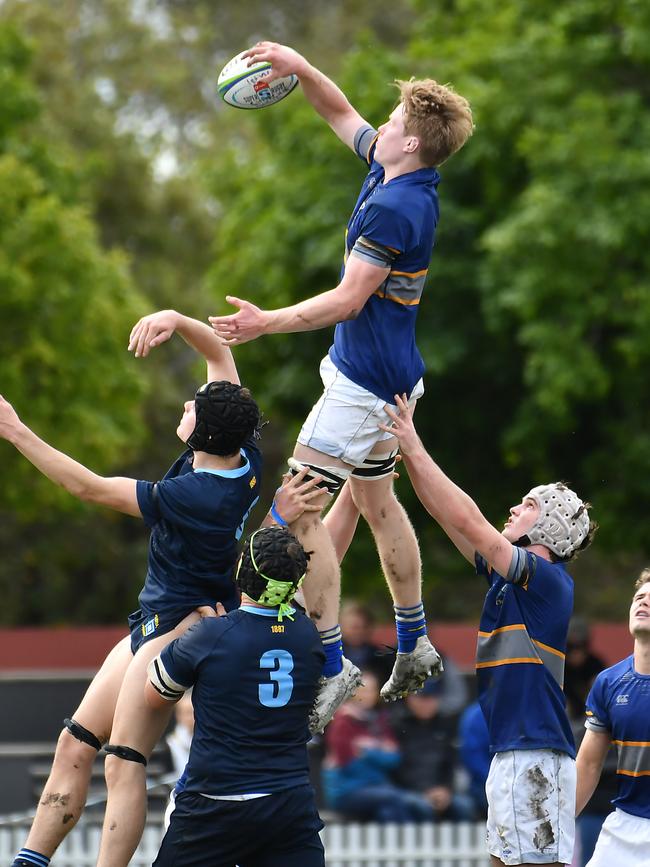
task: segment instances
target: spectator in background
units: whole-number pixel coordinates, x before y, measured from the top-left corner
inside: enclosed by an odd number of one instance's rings
[[[570,717],[578,717],[582,723],[584,716],[584,707],[587,696],[596,677],[606,666],[605,661],[591,651],[590,630],[587,622],[583,617],[573,616],[570,622],[568,631],[565,664],[564,689],[567,700],[567,710]]]
[[[393,822],[426,821],[432,818],[433,812],[429,802],[421,795],[399,788],[391,782],[390,773],[400,763],[400,753],[395,735],[390,725],[387,708],[379,707],[379,680],[370,669],[363,672],[363,682],[354,698],[345,703],[337,713],[326,731],[326,753],[323,775],[323,783],[328,806],[349,818],[362,821]]]
[[[373,641],[373,632],[375,625],[375,619],[370,609],[364,604],[355,600],[347,600],[342,605],[340,619],[344,656],[361,670],[372,670],[383,683],[390,675],[393,659],[388,647],[382,647]]]
[[[487,800],[485,787],[490,766],[491,758],[489,747],[489,735],[486,722],[478,700],[476,700],[466,708],[461,717],[459,725],[460,753],[461,762],[469,776],[469,786],[468,793],[473,803],[474,819],[485,819],[487,815]]]
[[[473,818],[473,807],[469,796],[454,792],[454,775],[456,764],[456,749],[455,744],[456,726],[452,718],[441,714],[442,686],[441,681],[428,680],[420,692],[406,696],[405,700],[391,707],[391,719],[397,738],[401,755],[401,761],[394,774],[395,782],[403,788],[418,793],[430,804],[433,820],[463,821]]]
[[[394,658],[388,645],[383,646],[374,642],[373,633],[376,623],[373,613],[365,604],[353,599],[349,599],[342,604],[340,618],[344,655],[360,669],[371,669],[383,682],[389,677]],[[454,717],[461,713],[468,700],[468,689],[462,673],[453,659],[441,652],[444,668],[441,678],[442,689],[440,693],[440,714]]]

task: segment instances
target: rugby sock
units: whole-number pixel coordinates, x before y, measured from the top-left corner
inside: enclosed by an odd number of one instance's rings
[[[343,657],[342,639],[340,626],[337,624],[336,626],[324,631],[319,631],[320,636],[326,656],[323,671],[323,677],[330,678],[342,672]]]
[[[427,634],[426,626],[426,622],[423,603],[421,601],[418,605],[411,607],[404,607],[394,606],[398,644],[398,652],[405,653],[413,651],[415,648],[417,639],[422,636]]]
[[[50,858],[31,849],[23,848],[17,855],[11,867],[34,867],[34,865],[38,865],[38,867],[47,867],[50,863]]]

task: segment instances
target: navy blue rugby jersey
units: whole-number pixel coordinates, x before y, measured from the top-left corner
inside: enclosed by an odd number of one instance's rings
[[[373,264],[391,269],[385,281],[368,300],[357,317],[336,325],[333,345],[329,351],[332,361],[345,376],[372,393],[393,404],[395,394],[410,393],[424,372],[424,364],[415,342],[415,327],[418,309],[432,254],[439,211],[437,188],[440,178],[436,168],[422,168],[384,182],[384,169],[374,158],[377,133],[371,126],[361,127],[355,137],[355,148],[359,157],[371,165],[347,227],[345,259],[352,254]]]
[[[139,604],[145,614],[183,611],[231,597],[235,590],[232,573],[237,554],[237,541],[242,535],[246,518],[258,500],[261,482],[262,456],[255,443],[250,439],[242,450],[242,466],[229,470],[192,469],[192,452],[189,448],[175,462],[160,482],[137,481],[137,499],[144,521],[151,529],[146,580],[139,597]]]
[[[638,674],[634,668],[634,657],[632,655],[598,674],[587,698],[585,727],[596,732],[609,735],[617,750],[617,769],[618,789],[616,797],[612,801],[613,805],[632,815],[650,819],[650,675]]]
[[[567,631],[573,608],[573,581],[562,563],[552,563],[529,552],[515,548],[516,557],[507,580],[492,569],[480,555],[476,556],[477,573],[486,577],[489,585],[481,617],[477,645],[477,674],[479,701],[488,726],[491,753],[527,749],[557,749],[575,758],[575,745],[567,714],[563,686]]]
[[[193,687],[195,726],[183,789],[209,795],[234,795],[270,793],[309,783],[306,743],[309,739],[308,715],[316,695],[324,660],[324,652],[315,626],[305,614],[295,611],[293,621],[286,617],[278,623],[277,609],[243,606],[223,617],[203,619],[163,650],[159,657],[162,677],[184,688]]]

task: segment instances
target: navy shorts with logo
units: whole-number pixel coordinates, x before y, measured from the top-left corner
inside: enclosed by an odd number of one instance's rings
[[[161,613],[145,613],[140,608],[128,616],[128,623],[131,639],[131,650],[134,655],[141,646],[148,641],[171,631],[190,613],[195,609],[195,605],[190,608],[171,609]],[[229,597],[220,600],[227,612],[231,611],[239,607],[240,603],[239,591],[235,590]]]
[[[214,800],[194,792],[184,791],[177,795],[175,808],[153,867],[276,867],[324,867],[324,849],[318,833],[323,825],[316,808],[313,788],[307,784],[258,798],[244,801]]]

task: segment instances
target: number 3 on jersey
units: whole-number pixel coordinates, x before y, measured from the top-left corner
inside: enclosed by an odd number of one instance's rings
[[[261,657],[259,665],[261,669],[269,669],[269,675],[271,683],[259,684],[259,701],[263,706],[272,708],[283,707],[288,703],[291,697],[293,688],[293,679],[290,674],[294,666],[293,656],[287,651],[282,649],[266,651]]]

